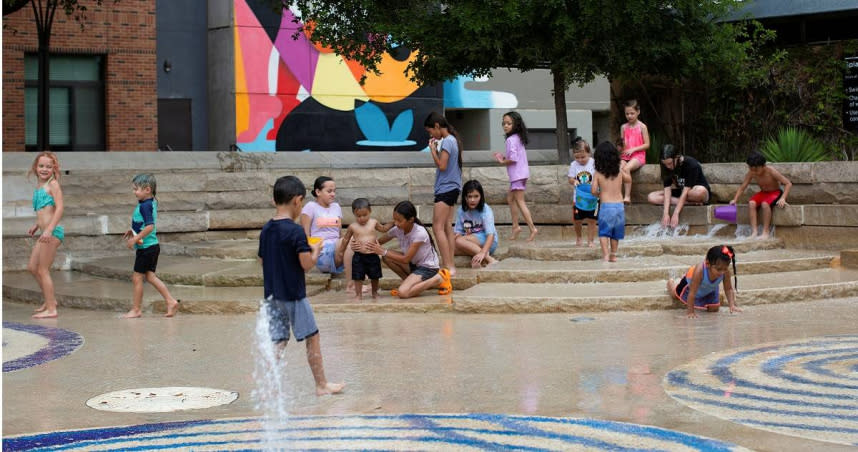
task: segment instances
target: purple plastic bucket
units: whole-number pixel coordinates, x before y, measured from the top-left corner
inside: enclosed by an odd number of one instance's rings
[[[736,223],[737,219],[737,207],[734,205],[728,205],[724,206],[718,206],[714,207],[714,214],[715,218],[733,223]]]

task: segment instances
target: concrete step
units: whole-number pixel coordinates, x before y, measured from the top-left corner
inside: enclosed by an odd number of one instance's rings
[[[261,265],[255,260],[201,258],[184,256],[166,256],[162,255],[159,259],[157,274],[160,279],[168,284],[215,287],[241,287],[262,286],[263,282]],[[72,270],[99,277],[130,281],[133,268],[134,256],[130,254],[123,256],[84,258],[72,260],[70,266]],[[338,275],[332,279],[330,275],[321,273],[314,269],[306,274],[307,286],[318,286],[328,290],[340,291],[345,290],[347,280],[345,275]],[[454,290],[462,290],[477,284],[477,270],[462,267],[453,279]],[[385,268],[380,283],[380,288],[388,290],[398,287],[402,281],[393,272]]]
[[[131,308],[132,284],[128,281],[98,277],[74,271],[53,272],[56,296],[61,310],[67,308],[76,308],[126,312]],[[443,312],[452,310],[451,296],[439,296],[435,290],[426,291],[422,296],[406,300],[391,297],[383,291],[377,301],[367,297],[361,301],[354,301],[341,292],[325,292],[322,286],[307,286],[307,293],[316,312]],[[170,284],[168,288],[174,297],[181,300],[179,312],[190,314],[226,314],[252,312],[257,310],[263,294],[263,287],[207,287]],[[39,286],[28,272],[3,272],[3,298],[37,305],[44,301]],[[151,285],[145,284],[142,310],[147,313],[163,314],[167,311],[164,301]]]
[[[663,309],[681,308],[681,304],[672,299],[667,293],[665,280],[632,282],[532,284],[498,283],[482,283],[470,289],[454,294],[455,311],[478,313],[529,313],[607,311]],[[738,307],[749,305],[825,299],[858,295],[858,271],[844,268],[823,269],[762,274],[739,278],[737,300]],[[722,292],[722,302],[726,302]]]
[[[538,261],[515,258],[508,258],[479,272],[479,283],[497,282],[502,283],[561,283],[630,282],[660,280],[681,277],[689,266],[702,262],[703,254],[699,255],[672,255],[624,257],[613,263],[606,263],[601,260]],[[773,249],[737,254],[737,274],[743,275],[829,268],[837,262],[837,254],[823,251]]]
[[[709,248],[717,244],[724,244],[732,246],[737,253],[745,253],[750,251],[781,248],[785,247],[782,239],[773,238],[764,240],[756,240],[700,236],[657,239],[642,237],[634,237],[621,241],[618,248],[618,258],[624,258],[642,256],[659,256],[667,254],[678,255],[705,255]],[[524,244],[517,243],[509,246],[509,256],[532,260],[551,261],[576,260],[589,260],[600,259],[602,255],[598,243],[593,247],[582,247],[576,246],[574,241],[537,241]]]

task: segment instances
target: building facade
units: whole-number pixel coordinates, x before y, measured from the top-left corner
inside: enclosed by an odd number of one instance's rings
[[[86,19],[80,23],[65,15],[61,8],[55,15],[51,40],[50,109],[50,149],[57,151],[148,151],[157,149],[156,23],[155,4],[152,0],[123,0],[118,3],[106,2],[100,7],[87,3]],[[29,5],[3,18],[3,152],[36,150],[38,49],[38,39],[33,9]]]

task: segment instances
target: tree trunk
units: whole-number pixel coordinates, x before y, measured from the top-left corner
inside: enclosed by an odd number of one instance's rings
[[[558,162],[565,165],[570,164],[570,148],[565,97],[566,85],[564,75],[561,69],[552,69],[553,81],[553,90],[556,121],[556,135]]]
[[[37,151],[49,150],[49,114],[50,110],[49,87],[49,52],[50,30],[39,30],[38,63],[38,96],[37,119]]]

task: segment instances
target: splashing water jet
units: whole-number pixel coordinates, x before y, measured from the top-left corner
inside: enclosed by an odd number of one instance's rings
[[[288,421],[286,384],[285,379],[286,360],[277,346],[271,339],[269,326],[271,319],[267,303],[261,299],[257,315],[254,338],[254,360],[255,364],[253,375],[256,386],[252,394],[256,409],[263,412],[261,445],[264,450],[278,450],[277,444],[283,441],[278,432]]]

